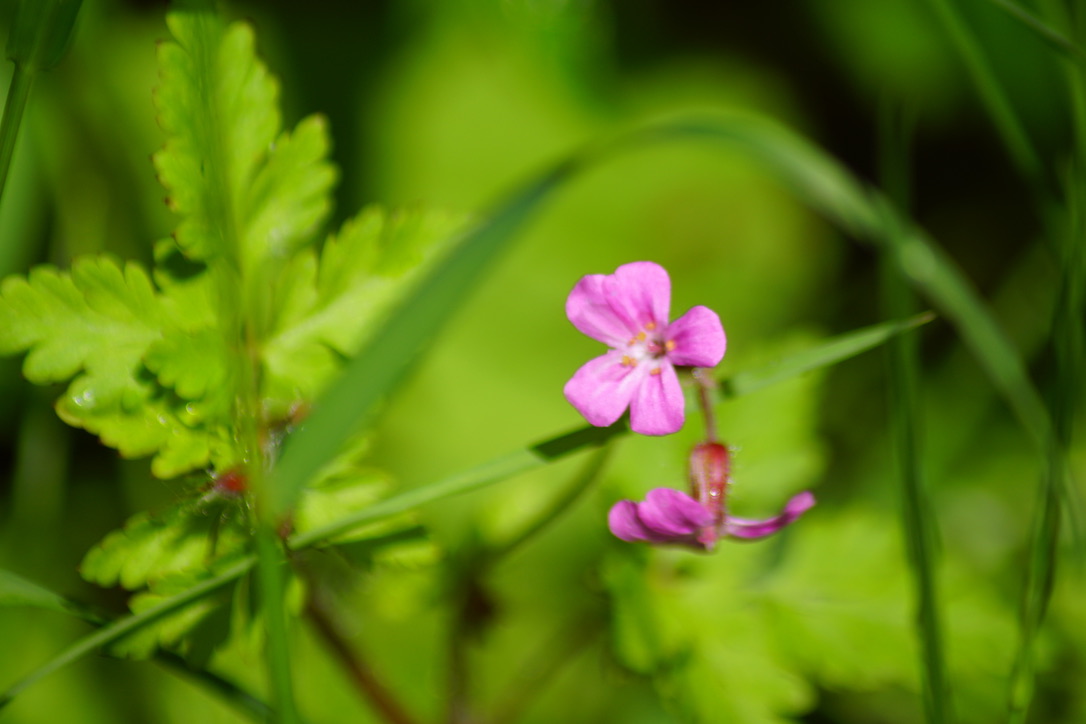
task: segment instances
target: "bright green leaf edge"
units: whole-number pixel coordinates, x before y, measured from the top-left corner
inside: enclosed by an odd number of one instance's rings
[[[288,548],[298,550],[315,546],[361,525],[404,512],[432,502],[481,489],[513,476],[550,463],[581,450],[599,446],[630,431],[622,423],[606,428],[582,427],[505,455],[434,483],[399,494],[327,525],[289,538]],[[721,395],[727,398],[738,397],[762,388],[768,379],[777,382],[835,364],[875,348],[894,336],[911,330],[931,319],[930,313],[908,319],[882,323],[838,336],[813,348],[793,355],[760,371],[741,373],[721,381]],[[253,569],[258,561],[255,555],[247,555],[219,574],[147,610],[112,622],[83,638],[0,694],[0,710],[25,689],[66,665],[230,584]]]

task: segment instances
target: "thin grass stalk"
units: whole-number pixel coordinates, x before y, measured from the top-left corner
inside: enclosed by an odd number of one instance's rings
[[[1013,107],[1007,98],[979,43],[958,10],[954,0],[928,0],[964,62],[978,90],[982,101],[1014,163],[1035,188],[1042,188],[1042,167],[1038,155]]]
[[[990,4],[995,6],[1030,30],[1051,47],[1057,50],[1068,59],[1078,63],[1086,62],[1086,56],[1083,52],[1082,48],[1054,27],[1018,4],[1009,0],[988,0]]]
[[[276,711],[276,724],[299,724],[293,690],[287,616],[284,603],[285,593],[285,569],[284,552],[275,531],[261,525],[255,536],[259,588],[266,633],[266,655],[273,706]]]
[[[935,517],[924,480],[921,417],[919,401],[919,372],[917,334],[907,334],[889,340],[886,351],[891,428],[899,469],[903,534],[914,588],[915,632],[919,643],[922,687],[926,720],[931,724],[948,724],[953,718],[945,659],[936,570],[937,562]],[[884,102],[880,115],[880,162],[884,188],[903,212],[909,205],[908,139],[910,122],[896,106]],[[881,281],[883,314],[891,317],[913,313],[917,305],[916,297],[889,254],[883,253],[881,259]]]
[[[1068,62],[1064,66],[1074,133],[1074,146],[1070,171],[1065,175],[1063,188],[1066,207],[1062,215],[1050,214],[1049,231],[1056,236],[1054,247],[1061,276],[1049,342],[1051,373],[1046,399],[1053,426],[1053,436],[1043,470],[1036,510],[1030,536],[1026,577],[1019,618],[1019,640],[1011,674],[1008,722],[1012,724],[1026,724],[1037,689],[1037,640],[1042,629],[1058,574],[1060,532],[1070,501],[1064,498],[1068,473],[1066,452],[1073,438],[1073,423],[1081,391],[1078,372],[1083,365],[1083,297],[1086,284],[1086,230],[1081,199],[1086,188],[1086,104],[1082,84],[1086,79],[1080,65]],[[1046,1],[1041,7],[1049,22],[1067,32],[1074,42],[1086,36],[1083,13]]]
[[[2,198],[14,152],[15,145],[33,82],[33,75],[17,64],[13,73],[4,108],[2,121],[0,121],[0,200]]]

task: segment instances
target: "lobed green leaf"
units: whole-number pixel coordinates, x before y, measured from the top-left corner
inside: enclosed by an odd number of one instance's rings
[[[156,580],[204,571],[212,567],[216,562],[246,549],[248,537],[239,500],[212,500],[199,505],[181,504],[153,516],[147,513],[140,513],[128,520],[123,529],[112,532],[86,554],[80,567],[80,573],[88,581],[106,587],[120,585],[129,590],[137,590]]]
[[[303,251],[284,271],[276,322],[263,350],[267,376],[266,398],[287,400],[315,399],[346,358],[352,356],[394,305],[403,298],[420,275],[440,257],[464,222],[462,216],[428,211],[389,212],[371,206],[344,224],[339,233],[328,240],[318,257],[315,251]]]
[[[213,12],[181,12],[169,13],[166,21],[176,41],[159,45],[160,84],[154,93],[159,122],[169,137],[165,147],[152,157],[161,182],[170,194],[168,204],[183,217],[174,236],[181,249],[192,259],[205,260],[223,256],[237,261],[240,250],[235,246],[242,217],[240,203],[255,179],[259,165],[280,130],[277,84],[255,57],[253,32],[245,24],[226,27]]]

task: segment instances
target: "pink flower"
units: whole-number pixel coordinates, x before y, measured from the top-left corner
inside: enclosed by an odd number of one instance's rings
[[[703,306],[696,306],[673,322],[669,322],[670,280],[666,271],[654,262],[636,262],[622,265],[611,275],[589,275],[582,278],[571,291],[566,304],[567,317],[579,331],[611,347],[609,352],[584,364],[565,386],[564,393],[568,401],[594,426],[611,426],[629,407],[631,429],[643,435],[663,435],[678,431],[683,426],[685,401],[674,366],[713,367],[719,363],[725,353],[726,339],[718,314]]]
[[[816,503],[811,492],[803,492],[791,498],[781,513],[769,519],[755,520],[728,516],[725,505],[726,490],[729,479],[729,461],[727,448],[719,443],[710,442],[697,445],[691,455],[691,479],[696,497],[668,488],[655,488],[648,493],[644,502],[620,501],[611,508],[608,518],[609,528],[616,537],[629,542],[639,541],[686,545],[704,550],[712,550],[719,538],[759,539],[775,533],[798,518]]]

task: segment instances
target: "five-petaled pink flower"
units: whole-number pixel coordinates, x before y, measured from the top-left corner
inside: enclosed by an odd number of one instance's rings
[[[669,322],[670,280],[666,271],[658,264],[643,261],[622,265],[611,275],[589,275],[582,278],[571,291],[566,304],[566,315],[579,331],[611,347],[609,352],[584,364],[565,386],[564,393],[568,401],[594,426],[613,425],[629,407],[631,428],[636,432],[648,435],[666,435],[677,431],[683,426],[685,401],[674,366],[713,367],[719,363],[725,353],[726,339],[718,314],[703,306],[696,306],[673,322]]]
[[[730,479],[729,470],[730,462],[727,448],[719,442],[705,442],[695,447],[690,457],[690,475],[694,496],[668,488],[655,488],[648,493],[645,501],[639,503],[629,500],[618,501],[611,509],[608,518],[609,528],[616,537],[629,542],[638,541],[684,545],[703,550],[712,550],[717,540],[726,537],[750,540],[769,536],[795,520],[815,504],[814,495],[805,491],[791,498],[780,515],[764,520],[754,520],[729,516],[726,507],[726,494]]]

